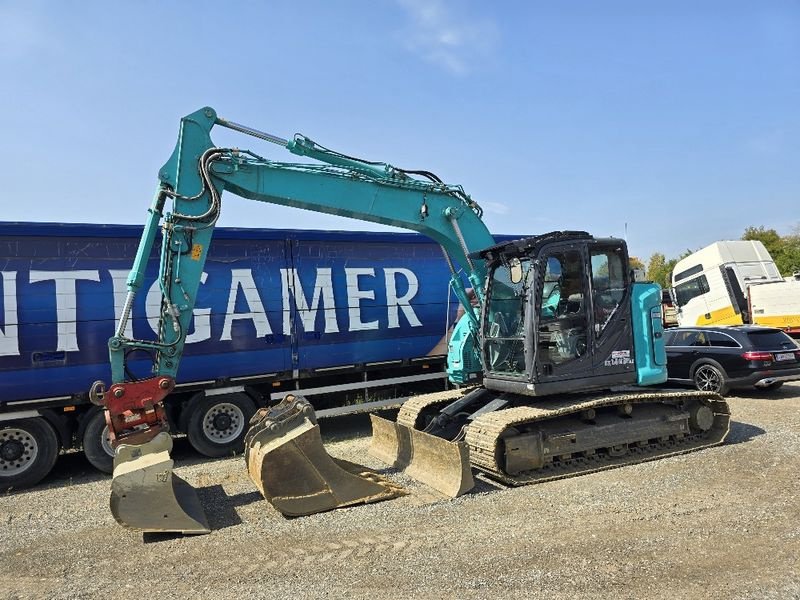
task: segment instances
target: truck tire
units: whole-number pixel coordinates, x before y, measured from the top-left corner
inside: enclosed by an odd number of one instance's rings
[[[0,490],[16,489],[30,487],[38,483],[50,473],[58,457],[59,443],[55,430],[45,419],[38,417],[0,422]]]
[[[244,451],[244,437],[247,432],[249,421],[257,409],[248,395],[240,392],[205,397],[196,404],[188,418],[187,433],[191,445],[201,454],[214,458],[228,456]]]
[[[98,470],[104,473],[113,473],[114,450],[111,448],[105,416],[105,410],[96,410],[94,414],[90,417],[84,430],[82,442],[84,453],[89,463]]]

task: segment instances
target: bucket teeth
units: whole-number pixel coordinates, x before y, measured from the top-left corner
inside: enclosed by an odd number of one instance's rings
[[[369,454],[396,468],[404,470],[406,474],[448,496],[455,497],[462,495],[475,486],[469,459],[469,452],[465,442],[453,442],[382,418],[371,414],[373,433]]]
[[[396,497],[404,493],[400,487],[359,465],[334,459],[325,450],[312,406],[303,398],[289,395],[275,407],[259,411],[253,418],[245,440],[245,458],[250,477],[266,499],[285,516],[296,517],[357,504],[374,502]]]
[[[116,521],[124,527],[145,532],[177,532],[187,534],[202,534],[211,532],[205,514],[193,486],[172,472],[174,463],[169,454],[173,446],[169,433],[161,432],[150,441],[140,445],[119,445],[115,458],[110,503],[111,511]]]

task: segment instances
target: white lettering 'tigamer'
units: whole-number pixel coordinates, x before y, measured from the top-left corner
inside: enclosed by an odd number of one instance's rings
[[[248,319],[253,321],[256,331],[256,337],[260,338],[272,333],[265,309],[260,297],[253,278],[252,269],[231,269],[232,279],[221,340],[231,340],[232,322],[236,320]],[[237,296],[240,289],[243,293],[250,312],[234,313]]]
[[[17,311],[16,278],[17,273],[14,271],[8,271],[4,272],[0,272],[0,283],[2,283],[4,326],[0,331],[0,356],[4,356],[19,355],[19,336]]]
[[[378,320],[366,322],[361,322],[361,310],[360,303],[362,299],[375,299],[375,294],[374,290],[361,290],[359,287],[359,276],[366,276],[374,277],[374,268],[345,268],[346,276],[348,300],[349,331],[374,330],[379,328],[379,324]]]
[[[291,335],[291,314],[288,309],[289,305],[290,293],[294,298],[298,316],[305,332],[314,331],[319,304],[322,303],[325,320],[325,333],[335,333],[340,331],[336,317],[331,268],[318,268],[310,305],[307,300],[301,284],[297,269],[280,269],[282,285],[283,305],[283,332],[287,335]]]
[[[55,282],[56,309],[58,326],[58,334],[57,351],[78,351],[77,330],[77,309],[76,294],[77,280],[99,282],[100,278],[99,271],[95,270],[53,271],[31,271],[30,273],[30,282],[35,283],[52,280]]]

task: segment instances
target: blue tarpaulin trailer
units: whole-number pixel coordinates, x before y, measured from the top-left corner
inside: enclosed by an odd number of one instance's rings
[[[239,448],[249,416],[259,407],[291,390],[301,389],[319,407],[333,408],[349,402],[404,396],[417,390],[441,389],[447,384],[443,369],[448,328],[455,320],[458,306],[449,289],[449,271],[438,244],[418,234],[220,228],[215,231],[177,380],[178,386],[167,403],[174,430],[187,433],[192,445],[203,454],[222,457]],[[113,335],[126,293],[125,285],[142,227],[119,225],[26,223],[0,223],[0,487],[17,486],[41,479],[51,469],[59,449],[83,446],[91,464],[110,471],[111,459],[102,411],[88,402],[88,389],[95,380],[110,378],[106,340]],[[137,298],[125,335],[141,339],[153,339],[159,316],[158,251],[156,247],[147,269],[148,282]],[[128,356],[129,377],[149,376],[151,356]]]

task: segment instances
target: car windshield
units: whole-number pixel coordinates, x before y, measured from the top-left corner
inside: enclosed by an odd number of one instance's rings
[[[796,349],[798,345],[785,333],[778,330],[765,330],[763,331],[752,331],[748,332],[748,338],[756,349],[766,350],[789,349]]]

